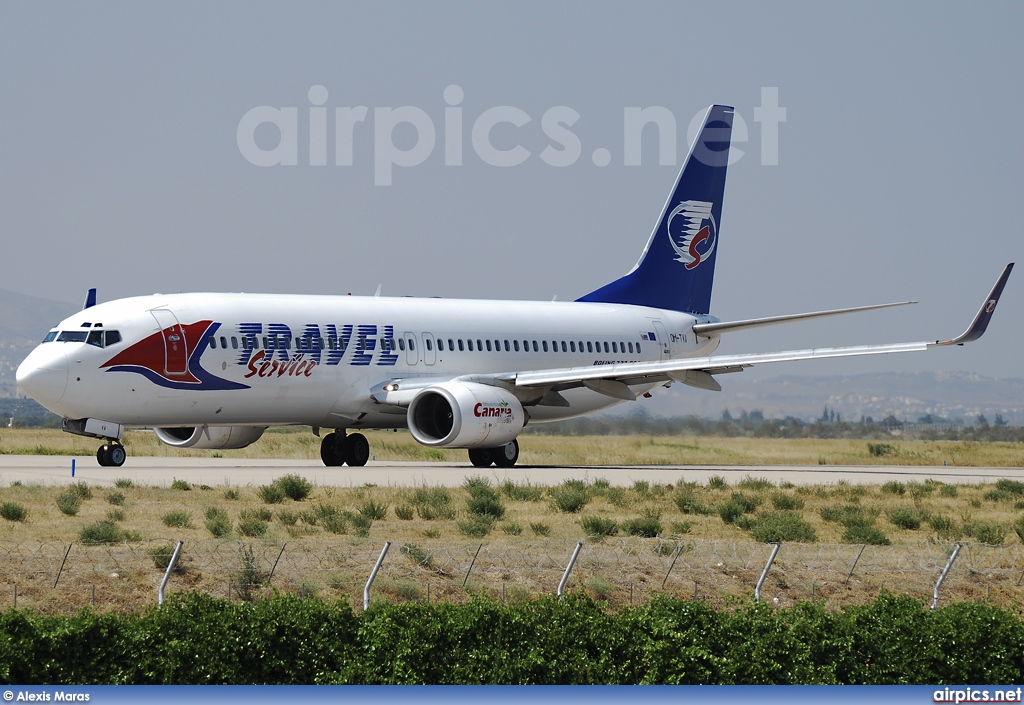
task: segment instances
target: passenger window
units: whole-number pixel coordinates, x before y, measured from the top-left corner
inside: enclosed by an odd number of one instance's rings
[[[468,339],[467,342],[468,349],[469,351],[473,351],[474,350],[473,339]]]
[[[437,340],[437,347],[438,351],[444,351],[445,348],[443,339],[439,338]]]
[[[592,343],[589,341],[587,341],[587,351],[588,353],[592,352]]]
[[[505,339],[507,340],[504,340],[504,348],[506,352],[510,352],[510,347],[509,340]]]
[[[238,349],[238,340],[236,336],[232,336],[231,339],[231,343],[232,349]]]
[[[514,340],[513,343],[515,352],[519,352],[520,349],[518,340]]]
[[[546,340],[541,342],[543,343],[542,344],[543,352],[548,352],[548,344]]]
[[[404,338],[402,339],[398,339],[398,343],[400,351],[405,351],[406,347]]]
[[[641,351],[639,342],[637,342],[636,345],[636,352],[638,355]]]
[[[458,339],[458,347],[459,351],[463,351],[465,350],[464,346],[464,342],[463,339]]]
[[[486,350],[489,352],[493,351],[492,350],[492,344],[490,339],[486,340]]]
[[[567,351],[567,345],[565,341],[561,341],[561,351],[564,353],[568,352]]]
[[[289,337],[284,339],[284,345],[285,349],[291,349],[291,338]]]
[[[484,349],[482,342],[479,338],[476,342],[477,344],[477,350],[479,351],[483,351]]]
[[[613,353],[617,353],[618,351],[616,342],[612,342],[611,344]]]
[[[575,353],[576,351],[576,346],[575,341],[570,341],[569,345],[571,353]]]
[[[226,337],[221,335],[220,340],[220,345],[222,349],[227,349],[227,344]]]
[[[217,343],[216,338],[211,336],[209,339],[209,345],[212,349],[216,349],[217,345]]]
[[[415,343],[414,339],[410,338],[408,341],[409,349],[411,351],[415,351]]]
[[[523,342],[523,351],[525,352],[529,352],[529,341],[525,340]]]
[[[433,351],[433,347],[431,338],[427,338],[425,339],[426,349],[429,351]]]
[[[455,350],[455,346],[453,340],[454,339],[448,339],[448,349],[449,351],[453,351]]]
[[[263,336],[263,348],[266,349],[271,349],[271,347],[269,344],[269,340],[268,336]]]
[[[633,345],[633,343],[629,341],[628,346],[629,352],[632,353],[634,352]]]
[[[608,342],[604,342],[604,351],[605,353],[609,353],[609,346]]]
[[[108,330],[106,333],[106,346],[111,346],[121,342],[121,335],[119,331],[113,330]]]

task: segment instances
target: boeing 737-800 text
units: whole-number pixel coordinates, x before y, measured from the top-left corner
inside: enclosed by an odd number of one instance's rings
[[[251,445],[272,425],[303,425],[332,431],[322,437],[321,454],[325,465],[364,465],[370,456],[369,443],[358,430],[408,428],[417,441],[428,446],[468,449],[473,465],[512,467],[519,455],[517,437],[528,422],[552,421],[585,414],[636,398],[655,387],[679,382],[709,391],[721,389],[714,376],[762,363],[916,351],[974,341],[985,331],[1013,264],[1007,266],[965,333],[950,340],[713,356],[723,332],[902,304],[890,304],[727,322],[709,315],[733,117],[732,108],[716,105],[709,110],[638,263],[628,274],[573,302],[492,301],[415,298],[198,293],[137,297],[96,304],[93,289],[83,310],[58,324],[17,369],[20,389],[63,418],[63,430],[104,440],[96,456],[102,466],[120,466],[126,459],[122,439],[125,427],[153,428],[163,442],[181,448],[229,449]]]

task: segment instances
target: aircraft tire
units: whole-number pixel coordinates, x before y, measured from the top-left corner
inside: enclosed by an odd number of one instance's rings
[[[98,462],[100,466],[105,467],[109,467],[109,462],[108,460],[109,456],[108,452],[109,446],[108,444],[104,444],[97,449],[96,457]]]
[[[345,436],[337,432],[333,432],[323,437],[321,444],[321,459],[325,466],[332,467],[338,467],[343,465],[345,461],[345,449],[347,445]]]
[[[369,444],[366,438],[361,434],[357,433],[351,435],[346,438],[345,457],[345,462],[352,467],[360,467],[365,465],[369,459],[370,453]]]
[[[519,455],[519,445],[517,440],[514,439],[509,443],[494,449],[491,449],[496,467],[508,468],[513,467],[517,462]]]
[[[107,465],[113,467],[120,467],[124,465],[127,455],[123,446],[118,443],[108,445],[107,458]]]
[[[469,459],[473,466],[479,468],[484,468],[489,467],[493,464],[495,454],[494,449],[488,448],[472,448],[468,450]]]

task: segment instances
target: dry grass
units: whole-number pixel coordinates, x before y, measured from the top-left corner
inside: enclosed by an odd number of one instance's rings
[[[675,436],[545,436],[526,433],[520,437],[520,464],[567,466],[707,464],[714,465],[872,465],[991,467],[1024,467],[1024,447],[1020,444],[947,441],[891,440],[894,453],[876,457],[868,451],[868,440],[764,439]],[[320,440],[307,429],[269,429],[260,441],[241,450],[209,451],[173,448],[160,443],[152,432],[130,431],[124,440],[129,456],[319,459]],[[63,455],[94,456],[98,443],[94,440],[47,429],[0,429],[0,454]],[[379,460],[465,462],[466,451],[430,448],[417,444],[407,432],[366,432],[374,456]]]
[[[766,597],[784,602],[815,597],[836,606],[869,600],[883,588],[927,599],[951,540],[977,541],[965,533],[982,524],[1003,528],[1004,548],[967,547],[943,599],[991,599],[1005,605],[1018,605],[1024,592],[1014,584],[1024,569],[1024,550],[1014,529],[1024,508],[1024,497],[993,485],[908,484],[901,494],[875,486],[776,487],[752,478],[732,486],[656,485],[640,482],[628,487],[611,487],[597,479],[586,485],[587,502],[580,513],[559,512],[552,495],[558,488],[519,487],[520,493],[502,493],[505,515],[483,539],[468,538],[458,529],[469,517],[466,489],[379,487],[315,487],[309,499],[266,506],[255,488],[217,488],[94,487],[75,517],[60,513],[55,499],[67,487],[22,485],[0,488],[0,503],[16,503],[28,509],[25,521],[0,520],[0,606],[10,606],[16,584],[20,606],[60,613],[91,602],[93,585],[100,608],[135,609],[153,602],[162,573],[149,556],[150,549],[185,542],[183,570],[171,580],[171,590],[196,589],[227,597],[230,582],[237,597],[244,551],[256,553],[260,571],[268,575],[284,544],[288,545],[272,582],[272,589],[361,602],[362,586],[385,540],[394,544],[374,594],[395,600],[465,600],[472,591],[515,600],[553,591],[576,540],[588,542],[573,576],[572,587],[617,604],[643,600],[662,590],[685,597],[697,594],[718,604],[734,596],[750,596],[768,551],[736,523],[725,523],[715,510],[739,492],[758,506],[754,515],[773,511],[777,502],[792,507],[814,527],[818,543],[785,547],[765,589]],[[859,506],[895,546],[868,550],[855,576],[846,584],[846,571],[859,547],[843,545],[844,526],[822,519],[822,510]],[[586,538],[581,519],[594,516],[621,524],[646,514],[659,516],[663,528],[659,538]],[[111,513],[124,512],[114,523],[135,538],[119,545],[85,546],[78,542],[82,528],[110,518]],[[430,491],[451,493],[450,512],[440,519],[397,517],[396,506],[416,507]],[[901,528],[887,518],[896,508],[945,519],[953,528],[941,536],[925,522],[917,530]],[[266,535],[258,540],[238,534],[239,521],[267,510],[271,515]],[[215,540],[203,521],[211,507],[227,513],[233,529],[227,537]],[[315,507],[346,518],[331,530],[309,518]],[[190,526],[170,529],[162,519],[174,510],[191,514]],[[388,509],[360,536],[358,515]],[[692,507],[706,507],[709,513],[683,513],[677,498],[686,492]],[[52,587],[68,545],[73,545],[57,590]],[[465,588],[461,585],[479,545],[484,545]],[[670,580],[664,580],[676,549],[681,553]],[[519,535],[504,532],[501,526],[512,523],[522,528]],[[548,525],[548,536],[538,536],[530,526]],[[536,497],[514,500],[508,495]]]

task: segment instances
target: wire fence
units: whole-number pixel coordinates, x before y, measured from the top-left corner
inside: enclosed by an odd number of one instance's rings
[[[614,606],[642,603],[657,594],[710,601],[717,606],[752,597],[773,546],[753,542],[628,538],[585,542],[566,586],[566,591],[583,591]],[[229,599],[249,599],[279,593],[347,600],[361,608],[364,586],[381,552],[381,541],[358,540],[330,543],[297,541],[281,544],[216,540],[186,542],[167,584],[167,594],[198,591]],[[87,606],[134,610],[153,604],[177,539],[104,545],[0,542],[0,607],[30,608],[45,612],[68,612]],[[479,593],[505,600],[522,600],[556,592],[577,542],[551,539],[542,541],[393,544],[373,586],[372,599],[462,602]],[[957,544],[937,543],[891,546],[786,543],[782,546],[760,591],[762,600],[785,605],[801,600],[821,600],[831,607],[868,602],[884,590],[931,602],[937,581]],[[1019,605],[1024,595],[1024,546],[963,545],[941,589],[942,602],[990,600],[1005,606]]]

